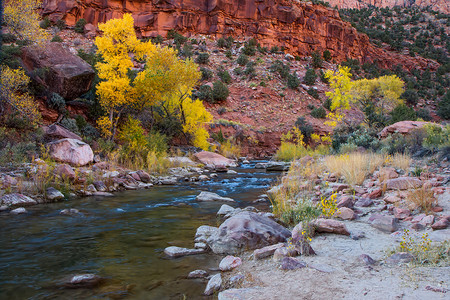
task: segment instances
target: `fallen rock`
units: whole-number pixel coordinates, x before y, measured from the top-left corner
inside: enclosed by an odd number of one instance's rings
[[[288,162],[270,162],[265,165],[266,171],[285,171],[289,170],[290,167],[290,163]]]
[[[222,201],[235,202],[233,199],[225,197],[223,197],[215,193],[203,191],[196,197],[197,202],[198,201],[202,201],[206,202],[215,201]]]
[[[66,281],[62,284],[67,288],[91,288],[96,286],[100,284],[104,279],[101,277],[95,274],[79,274],[71,277]]]
[[[218,232],[219,229],[216,227],[204,225],[198,227],[195,235],[195,242],[201,242],[206,243],[209,238],[214,234]]]
[[[198,254],[205,253],[205,250],[203,249],[191,249],[174,246],[170,246],[170,247],[165,248],[164,253],[168,256],[172,258],[175,258],[185,256]]]
[[[222,281],[221,274],[217,274],[213,276],[212,276],[208,283],[204,292],[204,295],[211,295],[220,290],[222,283]]]
[[[73,54],[59,43],[48,43],[44,46],[34,45],[22,48],[22,61],[27,72],[35,74],[41,84],[44,84],[49,91],[59,94],[66,100],[71,100],[76,98],[89,91],[95,76],[95,73],[92,67],[77,55]],[[47,70],[44,72],[32,72],[38,70]]]
[[[352,220],[356,219],[356,213],[351,209],[346,207],[342,207],[338,209],[334,215],[334,216],[343,220]]]
[[[398,252],[400,253],[396,253],[386,259],[386,262],[389,264],[396,264],[407,263],[411,262],[414,258],[414,257],[411,253],[407,252]]]
[[[90,146],[82,141],[67,138],[52,142],[48,144],[49,150],[49,154],[51,158],[61,162],[67,163],[76,166],[83,166],[93,161],[94,154]]]
[[[217,215],[228,215],[226,214],[231,213],[236,210],[232,207],[226,204],[223,204],[217,213]]]
[[[432,225],[434,221],[434,215],[428,215],[425,217],[421,219],[423,220],[420,220],[419,224],[425,227]]]
[[[350,233],[347,229],[344,223],[336,220],[319,218],[311,223],[315,227],[315,231],[319,233],[331,233],[345,235],[350,235]]]
[[[281,247],[276,249],[273,255],[273,261],[281,261],[282,259],[290,256],[290,252],[288,248],[286,247]]]
[[[108,189],[106,185],[103,181],[94,181],[93,184],[96,190],[100,192],[104,192],[108,190]]]
[[[353,197],[345,195],[341,197],[340,197],[338,202],[337,205],[338,208],[342,208],[343,207],[348,208],[352,208],[354,204],[353,201]]]
[[[233,160],[227,158],[219,154],[207,151],[202,151],[195,154],[194,155],[202,164],[216,168],[217,167],[237,167],[237,163]]]
[[[367,198],[361,198],[357,201],[356,201],[354,206],[359,207],[368,207],[372,205],[373,205],[373,201],[371,199]]]
[[[51,201],[55,201],[59,200],[64,199],[64,195],[59,191],[52,187],[50,187],[46,189],[46,198]]]
[[[419,179],[415,177],[400,177],[398,178],[390,179],[386,181],[386,188],[389,190],[404,190],[421,187],[423,182]]]
[[[48,138],[48,140],[56,140],[68,138],[82,141],[82,138],[76,134],[56,124],[52,124],[54,125],[47,126],[43,126],[44,136]]]
[[[293,257],[284,257],[281,261],[281,263],[280,268],[283,270],[291,270],[298,269],[306,267],[306,264],[303,262]]]
[[[399,176],[394,167],[384,167],[380,169],[378,173],[378,178],[381,179],[385,180],[390,179],[398,178]]]
[[[146,172],[142,170],[137,171],[136,173],[139,177],[140,181],[144,182],[145,183],[150,183],[152,179],[152,177]]]
[[[393,204],[400,201],[401,199],[399,197],[392,195],[386,195],[388,196],[384,197],[383,201],[387,203],[388,204]]]
[[[75,180],[77,176],[76,175],[76,174],[71,166],[67,164],[58,164],[53,171],[55,175],[56,175],[62,178],[63,179],[67,179],[71,181]]]
[[[445,229],[447,228],[449,224],[449,220],[446,218],[441,218],[441,219],[434,223],[431,227],[433,230],[440,230]]]
[[[398,220],[399,219],[388,216],[378,215],[371,221],[371,226],[385,232],[393,232],[398,230]]]
[[[208,276],[209,275],[207,271],[203,270],[196,270],[191,272],[190,272],[187,277],[187,278],[191,279],[198,278],[204,278]]]
[[[268,246],[258,249],[254,250],[253,254],[253,258],[256,259],[256,260],[265,258],[273,255],[276,250],[280,248],[284,247],[284,243],[279,243],[277,244]]]
[[[219,265],[219,269],[222,271],[229,271],[236,268],[242,264],[242,262],[241,258],[229,255],[224,258],[221,261]]]
[[[27,210],[25,208],[21,207],[14,209],[9,212],[12,214],[23,214],[27,213]]]
[[[243,211],[226,220],[213,235],[206,241],[214,253],[225,254],[233,254],[243,250],[251,250],[285,241],[291,235],[290,231],[270,218],[258,214],[253,212]]]
[[[408,209],[401,208],[395,207],[393,211],[394,211],[394,217],[398,219],[404,219],[410,216],[411,216],[411,211]]]
[[[38,203],[37,201],[29,197],[22,194],[17,193],[13,193],[11,194],[7,194],[1,197],[0,200],[0,206],[4,205],[9,206],[25,206],[34,205]]]

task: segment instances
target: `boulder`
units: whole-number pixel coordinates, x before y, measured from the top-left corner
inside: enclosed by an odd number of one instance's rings
[[[268,246],[258,249],[254,250],[253,254],[253,258],[256,259],[256,260],[265,258],[273,255],[276,250],[280,248],[284,247],[284,243],[279,243],[277,244]]]
[[[204,295],[211,295],[215,293],[217,291],[219,291],[222,285],[222,281],[221,274],[217,274],[213,276],[212,276],[208,283],[204,292]]]
[[[145,183],[150,183],[152,179],[152,177],[146,172],[142,170],[137,171],[136,173],[139,177],[140,181],[144,182]]]
[[[426,217],[422,218],[422,220],[418,223],[421,225],[425,227],[432,225],[434,221],[434,215],[427,215]]]
[[[345,207],[346,208],[352,208],[354,204],[353,201],[353,197],[347,195],[343,195],[345,196],[340,197],[338,201],[337,206],[339,208]]]
[[[0,200],[0,206],[4,205],[9,206],[26,206],[38,204],[39,203],[35,200],[29,197],[22,194],[17,193],[13,193],[11,194],[7,194],[1,197]]]
[[[59,191],[52,187],[50,187],[46,189],[46,199],[51,201],[55,201],[59,200],[64,199],[64,195]]]
[[[213,168],[220,167],[237,167],[235,160],[229,159],[219,154],[207,151],[203,151],[196,153],[195,156],[202,164],[213,167]]]
[[[105,279],[95,274],[78,274],[71,277],[63,282],[63,286],[67,288],[91,288],[96,286],[100,284],[100,283]]]
[[[227,215],[228,213],[232,213],[235,209],[232,207],[226,204],[223,204],[217,213],[217,215]]]
[[[43,126],[44,136],[49,139],[52,140],[57,140],[67,138],[79,140],[81,141],[82,139],[80,136],[56,124],[52,124],[54,125],[47,126]]]
[[[368,207],[374,204],[373,200],[372,200],[368,198],[360,198],[359,200],[355,202],[354,206],[359,207]]]
[[[68,209],[64,209],[60,211],[61,216],[62,215],[69,216],[78,216],[83,214],[77,209],[71,208]]]
[[[290,231],[271,219],[253,212],[243,211],[226,220],[212,236],[208,239],[207,243],[214,253],[225,254],[233,254],[245,250],[251,250],[274,244],[281,242],[285,242],[291,235]]]
[[[419,129],[429,124],[438,125],[436,124],[431,122],[413,121],[400,121],[384,128],[378,135],[381,138],[385,138],[391,134],[395,133],[399,133],[404,135],[408,135],[412,130]]]
[[[208,276],[209,275],[207,271],[203,270],[194,270],[188,274],[187,278],[191,279],[198,278],[204,278]]]
[[[167,159],[171,162],[178,165],[187,166],[196,166],[197,164],[189,158],[187,157],[177,156],[179,157],[168,157]]]
[[[59,43],[49,43],[44,46],[35,45],[22,48],[22,61],[24,66],[28,73],[39,74],[35,76],[35,80],[45,85],[48,91],[57,93],[67,100],[72,100],[84,94],[90,90],[95,74],[93,68],[86,62],[78,56],[73,54]],[[39,70],[45,70],[45,72],[36,72]]]
[[[404,219],[410,216],[411,215],[411,211],[409,209],[394,207],[393,213],[394,211],[394,217],[398,219]]]
[[[81,141],[67,138],[52,142],[48,144],[50,157],[58,161],[70,164],[76,166],[83,166],[92,162],[94,155],[91,147],[87,144]]]
[[[286,257],[282,259],[281,262],[280,268],[283,270],[293,270],[302,268],[306,267],[306,264],[296,258],[292,257]]]
[[[24,207],[21,207],[14,209],[9,212],[12,214],[23,214],[27,213],[27,211]]]
[[[289,170],[290,166],[290,163],[288,162],[270,162],[266,164],[266,171],[285,171]]]
[[[400,177],[398,178],[390,179],[386,181],[386,188],[389,190],[404,190],[421,187],[423,182],[419,179],[415,177]]]
[[[220,201],[235,202],[233,199],[225,197],[223,197],[215,193],[203,191],[196,197],[197,202],[198,201],[207,202],[216,201]]]
[[[445,229],[447,228],[449,224],[449,220],[446,218],[441,218],[441,219],[434,223],[431,227],[433,230],[440,230]]]
[[[352,220],[356,219],[356,213],[351,209],[346,207],[342,207],[338,209],[335,214],[335,217],[339,218],[343,220]]]
[[[205,253],[205,250],[203,249],[191,249],[173,246],[171,246],[166,248],[165,247],[164,253],[168,256],[172,258],[175,258],[185,256],[198,254]]]
[[[58,164],[53,171],[54,174],[62,178],[63,179],[68,179],[72,181],[76,179],[76,174],[71,166],[67,164]]]
[[[224,258],[221,261],[219,265],[219,269],[222,271],[229,271],[236,268],[242,264],[242,262],[241,258],[229,255]]]
[[[380,179],[386,180],[387,179],[391,179],[398,178],[399,176],[394,167],[384,167],[379,170],[378,177]]]
[[[198,226],[195,236],[195,242],[197,243],[201,242],[206,243],[209,238],[214,234],[218,232],[218,228],[216,227],[204,225],[203,225],[199,227]]]
[[[392,232],[397,231],[399,227],[398,224],[398,220],[399,219],[388,216],[380,215],[375,215],[377,216],[373,216],[373,218],[371,222],[371,226],[385,232]]]
[[[321,233],[332,233],[344,235],[350,235],[350,233],[347,229],[344,223],[336,220],[319,218],[311,223],[314,227],[316,232]]]

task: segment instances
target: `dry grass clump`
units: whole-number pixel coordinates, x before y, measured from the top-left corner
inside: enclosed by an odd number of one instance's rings
[[[395,168],[404,170],[406,172],[408,171],[411,164],[411,158],[408,154],[396,153],[390,158],[392,158],[390,163],[389,164]]]
[[[385,155],[373,153],[365,153],[353,152],[355,153],[328,156],[324,158],[323,162],[327,170],[345,178],[346,182],[352,185],[361,185],[367,176],[372,173],[377,169],[385,164],[386,159]]]
[[[220,145],[219,150],[220,154],[228,158],[232,158],[236,159],[240,157],[241,152],[241,148],[240,145],[237,144],[229,141],[230,140],[226,140],[225,142]]]
[[[425,186],[417,189],[413,189],[408,192],[407,197],[406,199],[412,209],[418,209],[424,212],[429,212],[431,211],[433,207],[437,205],[437,200],[434,196],[434,194],[430,187]]]

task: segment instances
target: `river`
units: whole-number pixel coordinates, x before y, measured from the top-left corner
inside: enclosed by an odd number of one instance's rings
[[[164,248],[171,245],[192,248],[196,228],[202,225],[218,226],[220,223],[215,214],[223,203],[212,203],[196,202],[195,198],[201,190],[210,191],[236,200],[234,207],[254,206],[260,209],[268,210],[269,203],[253,203],[276,179],[281,173],[268,173],[254,168],[255,161],[235,169],[239,174],[221,174],[211,181],[173,186],[159,186],[144,190],[116,193],[114,197],[100,198],[89,197],[56,203],[39,205],[27,208],[28,213],[23,215],[12,215],[4,212],[0,214],[0,299],[200,299],[209,299],[201,296],[207,283],[199,279],[185,279],[188,272],[198,269],[217,269],[221,257],[210,253],[167,260],[163,253]],[[94,273],[106,278],[105,283],[95,289],[62,289],[59,284],[67,276],[83,273]],[[75,208],[83,212],[82,216],[63,216],[58,213],[64,208]]]

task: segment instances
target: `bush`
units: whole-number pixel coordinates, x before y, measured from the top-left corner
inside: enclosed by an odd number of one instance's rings
[[[272,48],[271,46],[270,53],[275,54],[277,54],[279,52],[279,48],[277,46],[273,46]]]
[[[256,53],[256,47],[257,43],[255,39],[251,39],[251,40],[244,44],[244,49],[243,47],[242,53],[249,56],[254,56]]]
[[[201,64],[205,64],[209,63],[209,54],[205,52],[201,52],[203,53],[199,53],[196,59],[196,63]]]
[[[299,117],[296,121],[295,123],[295,127],[296,127],[300,130],[303,135],[303,142],[307,144],[311,141],[311,135],[314,131],[314,129],[312,125],[303,117]]]
[[[80,134],[79,129],[77,125],[77,123],[75,119],[69,118],[65,118],[61,120],[60,125],[70,131],[77,134]]]
[[[192,44],[188,43],[185,43],[183,46],[182,50],[181,52],[183,56],[187,58],[192,57],[193,53],[192,52],[193,47]]]
[[[437,108],[437,114],[441,117],[446,120],[449,120],[450,118],[450,91],[448,91],[442,100],[438,103]]]
[[[318,51],[314,51],[312,54],[312,65],[314,69],[319,68],[321,68],[323,63],[323,60],[319,52]]]
[[[234,74],[239,76],[244,74],[244,70],[240,67],[238,67],[233,70]]]
[[[59,19],[56,23],[56,27],[61,30],[64,30],[66,27],[67,26],[65,21],[61,19]],[[83,26],[83,31],[84,29],[84,24]]]
[[[212,94],[213,100],[216,102],[221,102],[226,100],[229,95],[229,91],[227,85],[225,84],[221,81],[215,81],[213,85]]]
[[[317,107],[319,108],[314,108],[311,112],[311,116],[315,118],[322,119],[326,117],[326,112],[324,108],[322,107]]]
[[[254,67],[255,63],[253,62],[249,62],[246,67],[246,69],[242,72],[246,75],[251,79],[255,77],[256,75],[255,69]]]
[[[332,102],[331,98],[326,97],[328,98],[324,101],[323,106],[326,109],[330,111],[331,110],[331,106]]]
[[[48,17],[45,17],[39,24],[39,25],[42,29],[46,29],[51,26],[51,23]]]
[[[241,54],[236,61],[240,66],[246,66],[249,61],[248,56],[244,54]]]
[[[84,32],[84,28],[87,23],[87,21],[86,20],[82,18],[83,19],[79,19],[76,23],[74,28],[75,32],[83,34]]]
[[[285,65],[282,61],[278,60],[276,60],[270,67],[270,71],[278,73],[282,79],[287,79],[290,73],[290,69],[288,65]]]
[[[325,50],[323,53],[323,59],[326,61],[330,61],[332,57],[331,58],[331,54],[329,50]]]
[[[230,83],[232,79],[231,76],[228,71],[221,68],[220,68],[217,75],[218,75],[221,80],[225,83],[228,84]]]
[[[197,97],[202,100],[212,103],[213,103],[214,99],[213,100],[213,95],[211,87],[207,85],[203,85],[201,86],[200,86],[199,90],[197,93]]]
[[[295,72],[293,73],[295,74],[289,74],[287,78],[287,84],[288,88],[292,89],[296,89],[300,84],[300,81],[297,76]]]
[[[317,78],[317,76],[314,70],[315,69],[308,69],[306,72],[304,79],[304,82],[308,85],[314,85]]]
[[[325,72],[322,71],[324,70],[319,70],[319,75],[321,82],[326,83],[330,82],[328,81],[330,80],[326,77],[325,76]]]
[[[417,114],[417,118],[419,118],[425,121],[431,121],[432,119],[431,115],[430,114],[429,110],[422,108],[420,109],[416,112]]]
[[[204,81],[210,80],[213,76],[213,72],[209,69],[204,67],[201,67],[200,70],[202,74],[201,80]]]
[[[427,135],[424,139],[423,141],[423,145],[429,149],[435,150],[438,149],[450,146],[450,124],[447,125],[443,128],[437,125],[432,124],[434,125],[425,125],[424,128],[426,131]]]
[[[405,104],[401,104],[396,107],[390,112],[391,120],[392,124],[400,121],[409,120],[416,120],[417,118],[416,112],[412,108],[405,105]]]
[[[231,50],[227,50],[225,53],[225,55],[228,59],[232,59],[232,54]]]
[[[63,42],[62,38],[58,35],[56,35],[52,38],[51,42]]]
[[[51,96],[47,98],[47,102],[51,108],[55,109],[60,113],[64,113],[66,110],[66,105],[65,101],[63,97],[56,93],[52,93],[52,95]]]
[[[220,38],[217,42],[217,46],[220,48],[225,48],[229,49],[231,48],[234,41],[232,37],[227,37],[229,38]]]
[[[307,91],[307,93],[313,97],[313,98],[318,99],[319,99],[319,95],[316,89],[312,88],[309,88]]]
[[[161,44],[164,40],[164,38],[160,35],[158,34],[157,36],[151,39],[152,41],[152,43],[157,44]]]
[[[411,89],[406,89],[403,93],[401,97],[401,98],[405,100],[407,104],[412,105],[416,105],[418,101],[419,97],[416,91]]]

